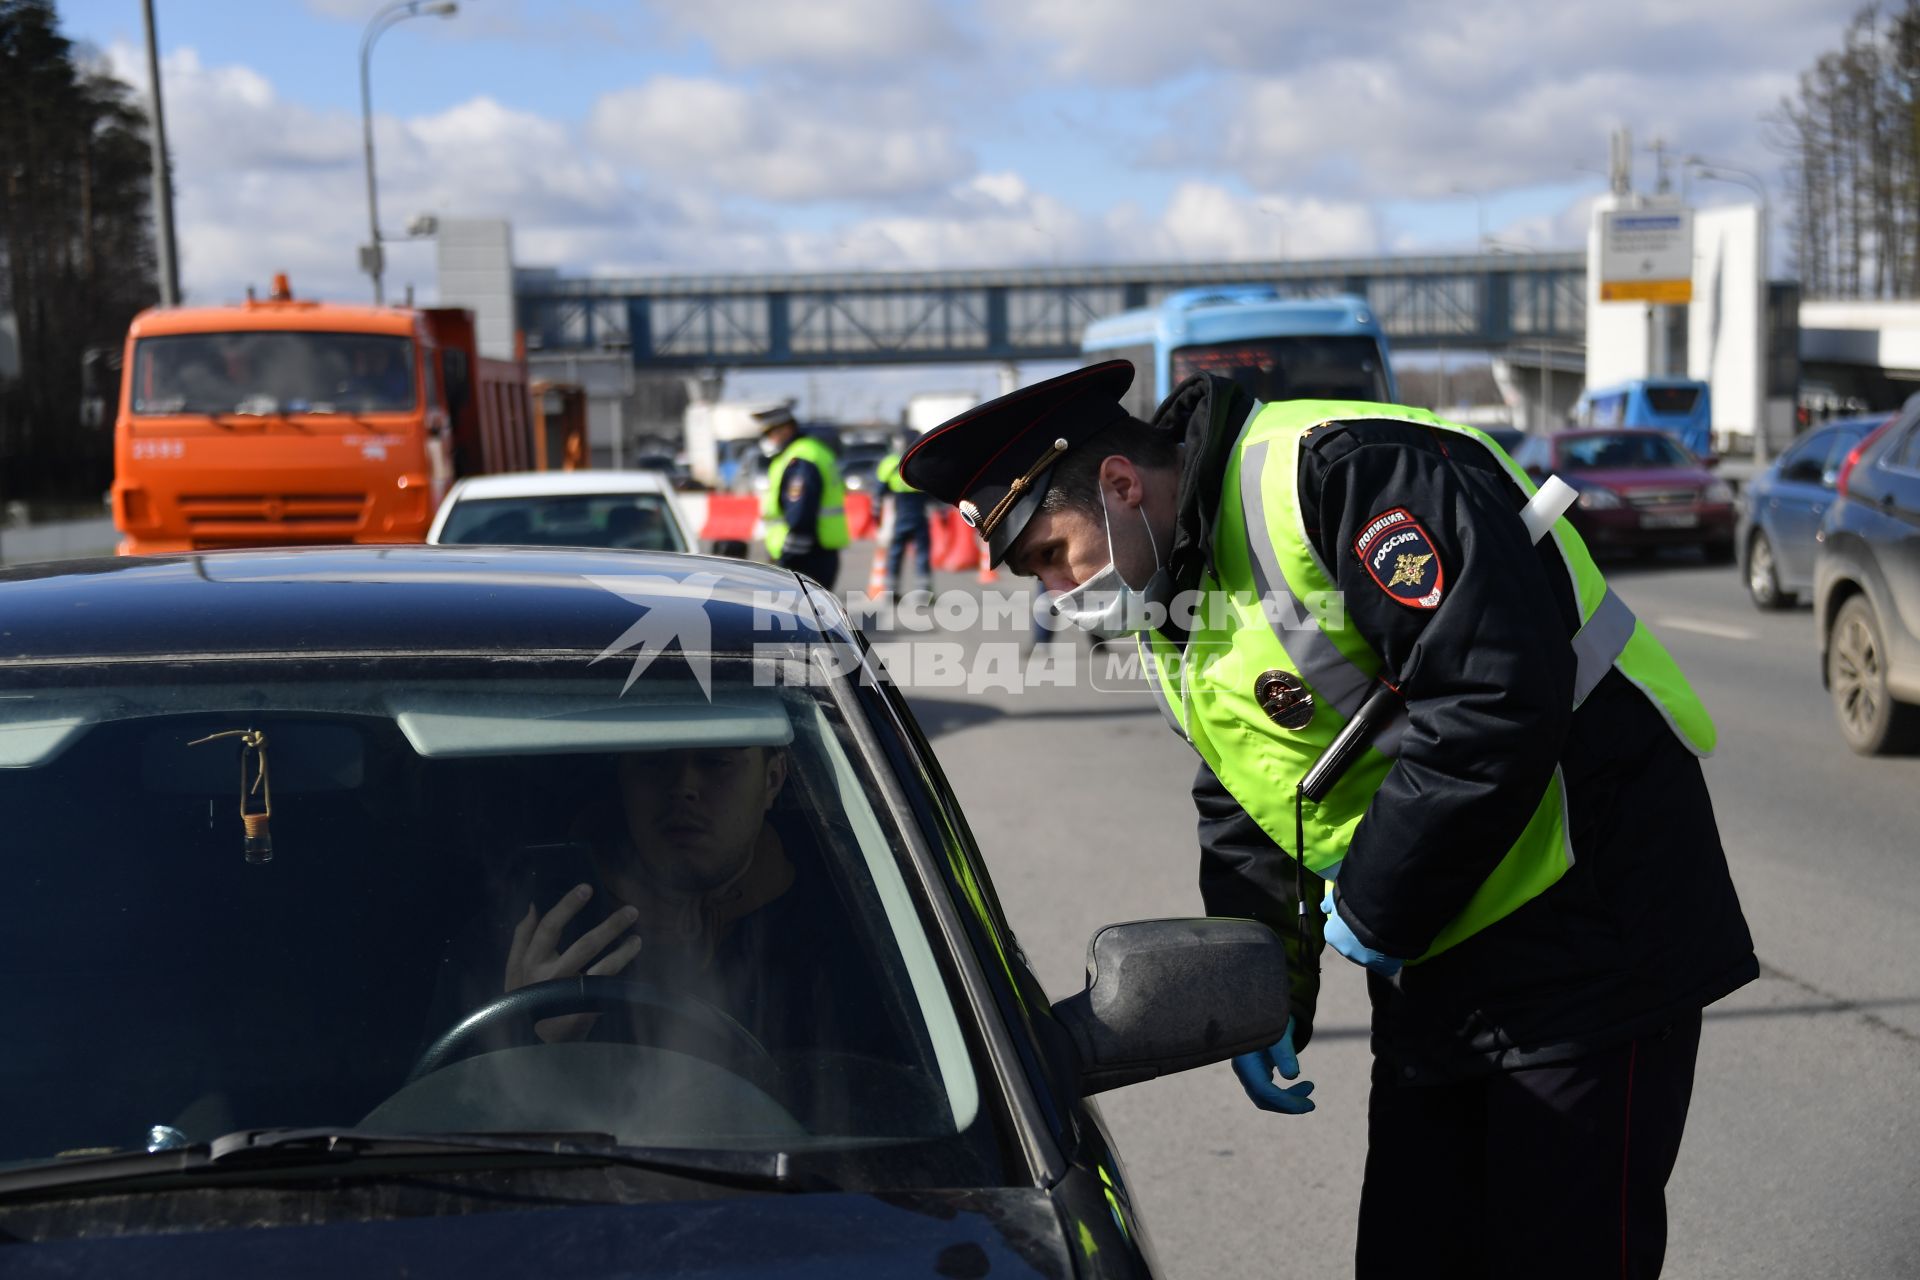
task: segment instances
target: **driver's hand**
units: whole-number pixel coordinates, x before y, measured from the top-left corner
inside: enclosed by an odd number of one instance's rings
[[[609,951],[608,947],[635,922],[638,912],[630,906],[620,908],[562,952],[557,949],[565,928],[593,897],[592,887],[582,883],[569,892],[543,917],[530,902],[528,912],[515,928],[506,965],[504,988],[507,993],[543,981],[580,975],[613,976],[621,973],[642,950],[642,938],[630,934]],[[598,1016],[590,1013],[543,1019],[534,1024],[540,1039],[550,1043],[584,1038]]]

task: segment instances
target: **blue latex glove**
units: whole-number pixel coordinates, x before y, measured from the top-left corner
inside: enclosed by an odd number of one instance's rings
[[[1386,977],[1393,977],[1403,966],[1404,962],[1369,947],[1362,943],[1337,913],[1332,887],[1330,883],[1320,908],[1327,918],[1324,930],[1325,942],[1350,960]]]
[[[1316,1109],[1309,1096],[1315,1086],[1309,1080],[1283,1089],[1273,1082],[1273,1072],[1277,1070],[1284,1079],[1293,1080],[1300,1075],[1298,1059],[1293,1047],[1294,1023],[1290,1018],[1281,1039],[1270,1047],[1234,1056],[1231,1065],[1249,1099],[1262,1110],[1296,1116]]]

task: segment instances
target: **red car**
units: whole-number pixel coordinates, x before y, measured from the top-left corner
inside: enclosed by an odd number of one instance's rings
[[[1711,474],[1714,459],[1699,460],[1666,432],[1646,429],[1581,429],[1528,438],[1512,455],[1536,482],[1556,474],[1580,493],[1568,516],[1595,554],[1613,549],[1648,554],[1668,546],[1696,546],[1710,562],[1725,563],[1734,560],[1735,497],[1728,485]]]

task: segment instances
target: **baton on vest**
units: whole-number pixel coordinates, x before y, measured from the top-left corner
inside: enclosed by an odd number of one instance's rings
[[[1392,687],[1377,679],[1359,708],[1303,778],[1299,786],[1299,796],[1316,803],[1325,797],[1369,742],[1401,707],[1401,698]],[[1578,497],[1576,490],[1556,476],[1549,476],[1519,514],[1531,541],[1537,544],[1556,521]]]

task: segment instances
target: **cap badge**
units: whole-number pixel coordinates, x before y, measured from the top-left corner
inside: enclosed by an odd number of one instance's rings
[[[1305,729],[1313,717],[1313,697],[1299,677],[1288,671],[1274,669],[1263,672],[1254,683],[1254,698],[1261,708],[1279,727],[1291,731]]]

